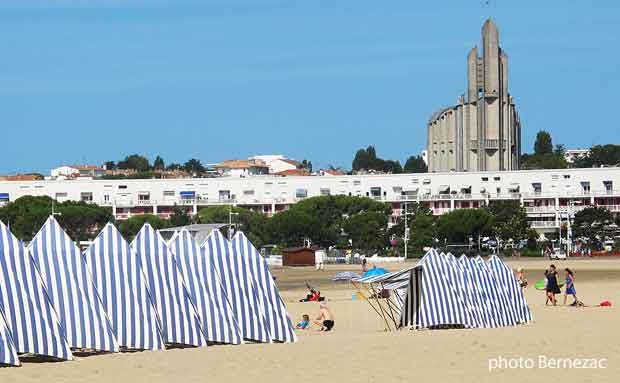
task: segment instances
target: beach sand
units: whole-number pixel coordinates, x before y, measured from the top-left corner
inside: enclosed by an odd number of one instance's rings
[[[543,278],[542,273],[549,260],[523,259],[507,261],[512,267],[523,266],[531,286],[525,291],[535,322],[525,326],[494,329],[383,332],[382,323],[366,302],[351,300],[353,288],[346,283],[335,283],[330,281],[336,272],[346,270],[359,271],[359,266],[329,265],[322,272],[308,268],[276,268],[274,272],[291,316],[295,322],[305,313],[315,316],[318,311],[318,304],[296,302],[306,294],[305,282],[318,287],[327,298],[336,320],[334,332],[322,333],[312,330],[299,332],[299,341],[294,344],[254,344],[88,356],[73,362],[49,363],[26,363],[20,368],[0,368],[0,382],[89,382],[143,382],[147,383],[170,382],[356,382],[535,382],[546,381],[577,382],[617,382],[620,371],[620,272],[620,260],[598,259],[554,261],[559,270],[569,265],[576,273],[576,286],[579,298],[591,307],[545,307],[544,292],[533,289],[534,282]],[[604,369],[541,369],[538,358],[593,358],[606,360]],[[525,364],[529,358],[535,363],[534,368],[489,370],[489,360],[502,357],[517,364],[519,357]],[[610,308],[592,307],[605,299],[615,304]],[[390,270],[397,270],[413,263],[389,265]]]

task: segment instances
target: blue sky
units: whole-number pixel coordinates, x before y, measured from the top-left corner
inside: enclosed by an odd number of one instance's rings
[[[419,154],[426,142],[425,122],[436,109],[454,103],[466,87],[466,56],[468,49],[479,42],[482,23],[489,16],[499,25],[501,44],[509,56],[510,88],[523,119],[523,146],[530,151],[536,131],[543,129],[551,131],[555,142],[571,147],[585,147],[601,143],[620,143],[620,125],[617,117],[620,83],[620,1],[489,1],[432,1],[300,0],[1,0],[0,5],[0,115],[1,132],[0,175],[29,171],[45,171],[61,163],[98,163],[141,152],[152,158],[159,153],[169,163],[195,157],[206,163],[258,154],[284,154],[297,159],[310,158],[316,167],[332,165],[349,168],[356,149],[373,143],[381,157],[403,161],[411,154]]]

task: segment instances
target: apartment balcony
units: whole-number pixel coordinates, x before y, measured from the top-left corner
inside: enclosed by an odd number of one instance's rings
[[[529,223],[531,228],[557,228],[558,226],[555,221],[530,221]]]

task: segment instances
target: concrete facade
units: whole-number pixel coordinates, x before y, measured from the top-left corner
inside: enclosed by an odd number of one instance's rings
[[[605,207],[616,214],[620,214],[620,168],[591,168],[587,169],[571,169],[489,172],[458,172],[403,174],[317,176],[294,177],[260,176],[203,178],[199,179],[95,180],[0,181],[0,207],[23,196],[49,196],[59,201],[76,200],[108,207],[118,220],[146,213],[168,218],[173,211],[174,206],[181,206],[193,215],[206,206],[223,205],[235,205],[272,215],[287,209],[292,205],[306,198],[324,195],[341,195],[362,196],[389,203],[393,209],[393,221],[399,217],[405,202],[417,202],[429,208],[434,214],[439,215],[458,209],[483,207],[493,200],[518,200],[526,210],[532,227],[540,232],[557,231],[567,214],[591,206]]]
[[[508,90],[508,57],[499,44],[499,33],[497,27],[491,20],[487,20],[482,27],[482,55],[479,55],[477,46],[471,49],[467,57],[467,71],[468,85],[466,95],[458,96],[458,104],[441,109],[432,115],[427,126],[427,147],[429,172],[503,171],[508,170],[518,170],[521,151],[521,125],[514,101]]]

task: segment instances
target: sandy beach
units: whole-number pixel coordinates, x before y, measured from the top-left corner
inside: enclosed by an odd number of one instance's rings
[[[576,273],[576,286],[579,298],[590,307],[581,308],[545,306],[544,293],[530,287],[525,291],[535,322],[525,326],[495,329],[416,331],[385,332],[379,319],[366,302],[351,300],[353,288],[346,283],[330,282],[335,273],[344,270],[359,271],[359,265],[329,265],[322,272],[308,268],[275,268],[274,272],[290,314],[295,322],[303,314],[317,315],[318,304],[297,302],[306,293],[305,282],[317,286],[327,298],[337,321],[333,333],[320,333],[314,330],[300,331],[297,344],[257,344],[102,355],[80,357],[74,362],[50,363],[26,363],[20,368],[0,368],[0,382],[149,382],[291,382],[403,382],[407,381],[470,382],[521,382],[525,381],[608,382],[617,381],[620,370],[620,316],[617,306],[620,302],[620,259],[586,259],[554,262],[560,269],[569,265]],[[581,369],[541,368],[550,362],[550,358],[589,358],[604,359],[605,368]],[[522,259],[506,261],[511,267],[523,266],[531,285],[542,277],[542,271],[550,262],[546,260]],[[489,370],[489,359],[501,362],[502,358],[523,363],[530,359],[535,363],[534,368],[502,369]],[[615,305],[610,308],[593,307],[605,298]],[[408,263],[388,266],[391,271],[404,268]]]

